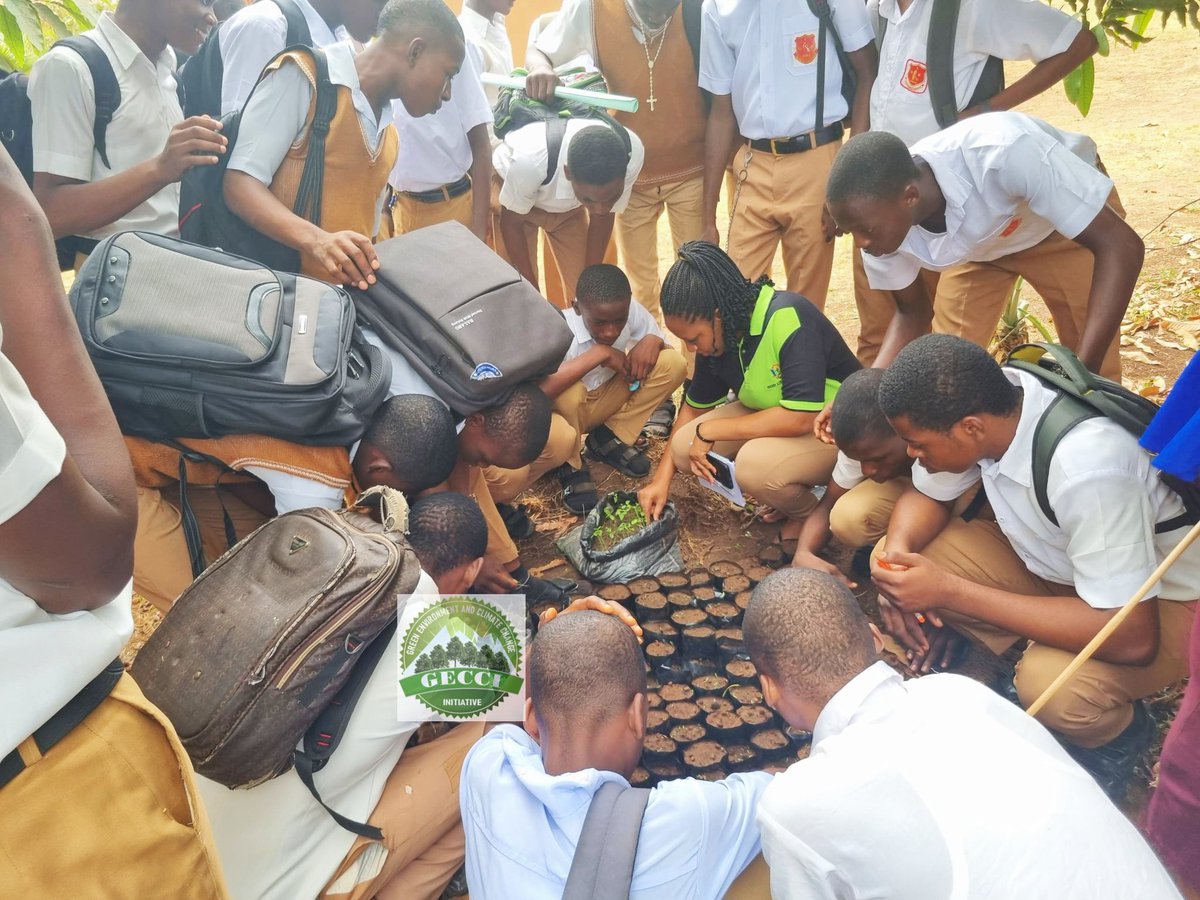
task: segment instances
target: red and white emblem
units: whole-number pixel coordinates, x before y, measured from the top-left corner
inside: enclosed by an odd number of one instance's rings
[[[924,92],[928,89],[926,63],[908,58],[900,85],[910,92],[919,94]]]
[[[817,48],[816,35],[812,33],[795,35],[794,42],[794,51],[793,56],[799,63],[807,65],[813,62],[817,56]]]
[[[1006,238],[1013,234],[1020,226],[1022,221],[1018,216],[1013,216],[1001,232],[999,237]]]

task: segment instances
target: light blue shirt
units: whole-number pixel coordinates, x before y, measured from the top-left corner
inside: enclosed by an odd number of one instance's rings
[[[503,724],[484,736],[472,749],[464,761],[460,789],[461,814],[466,836],[466,870],[473,900],[560,900],[591,798],[604,782],[628,783],[619,774],[592,769],[556,776],[545,773],[538,744],[521,728]],[[633,876],[630,900],[696,900],[722,897],[736,878],[760,852],[760,834],[754,818],[758,800],[773,777],[766,773],[736,774],[714,784],[689,778],[665,782],[652,790],[644,816]]]

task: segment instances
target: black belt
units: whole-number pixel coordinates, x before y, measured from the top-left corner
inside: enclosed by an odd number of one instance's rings
[[[840,140],[844,133],[844,125],[839,122],[814,131],[788,138],[770,139],[757,139],[748,141],[750,147],[755,150],[769,152],[775,155],[784,155],[804,152]]]
[[[467,193],[471,189],[472,183],[469,175],[465,175],[454,183],[430,190],[416,192],[410,191],[400,192],[405,196],[419,202],[432,204],[447,201]]]
[[[64,738],[108,697],[124,672],[124,667],[119,657],[111,663],[62,708],[32,734],[35,744],[43,755]],[[0,760],[0,790],[26,768],[17,748]]]

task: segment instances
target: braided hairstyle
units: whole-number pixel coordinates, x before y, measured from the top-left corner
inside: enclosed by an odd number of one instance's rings
[[[680,248],[677,258],[663,282],[660,298],[663,314],[691,320],[699,319],[714,321],[716,312],[720,311],[725,348],[733,348],[748,333],[751,316],[762,286],[774,283],[765,275],[752,283],[744,277],[732,259],[715,244],[697,240],[684,243]]]

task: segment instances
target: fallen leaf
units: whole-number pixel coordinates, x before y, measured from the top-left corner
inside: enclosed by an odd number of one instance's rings
[[[1164,395],[1166,392],[1166,382],[1164,376],[1154,376],[1145,381],[1138,387],[1137,392],[1143,397],[1152,398]]]
[[[1157,360],[1153,360],[1145,353],[1139,350],[1133,350],[1123,354],[1124,358],[1130,360],[1153,366],[1157,366],[1162,365]]]

